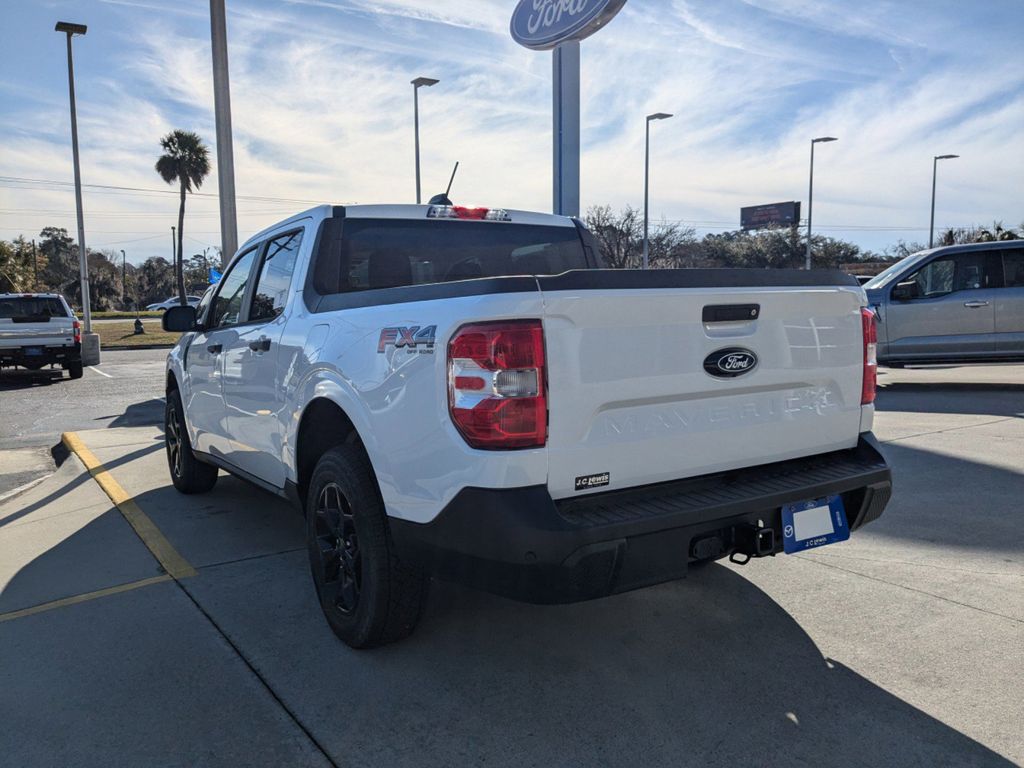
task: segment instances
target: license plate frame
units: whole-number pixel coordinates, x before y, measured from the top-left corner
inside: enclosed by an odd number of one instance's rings
[[[781,512],[784,550],[786,554],[793,554],[839,542],[848,540],[851,534],[841,495],[835,494],[826,497],[792,503],[783,506]]]

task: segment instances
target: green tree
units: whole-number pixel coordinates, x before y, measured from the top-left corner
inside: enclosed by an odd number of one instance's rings
[[[166,260],[160,257],[151,257],[136,269],[136,303],[143,307],[149,304],[163,301],[174,290],[175,276],[174,267]]]
[[[22,235],[10,242],[0,242],[0,292],[25,292],[38,290],[37,270],[40,264],[45,263],[45,258],[37,258],[37,254],[34,250],[32,244],[26,241]]]
[[[179,183],[180,201],[178,219],[176,257],[177,288],[181,305],[186,304],[186,297],[183,264],[183,233],[186,198],[187,193],[199,189],[210,170],[209,151],[199,135],[191,131],[175,130],[162,138],[160,142],[164,153],[159,158],[155,166],[157,172],[167,184]]]
[[[211,263],[204,254],[195,254],[185,263],[184,270],[186,287],[189,293],[196,295],[200,295],[205,291],[209,284],[209,267]],[[219,266],[219,259],[215,262]]]
[[[73,245],[73,241],[65,228],[45,227],[40,233],[39,250],[45,260],[45,267],[40,267],[40,287],[66,295],[76,290],[75,286],[79,283],[79,267],[76,249]]]

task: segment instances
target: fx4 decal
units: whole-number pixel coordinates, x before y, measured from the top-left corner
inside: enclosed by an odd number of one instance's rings
[[[392,345],[396,349],[407,349],[409,354],[432,354],[434,350],[436,333],[436,325],[425,327],[416,326],[410,327],[388,327],[381,330],[377,352],[381,354],[385,353],[388,347]]]

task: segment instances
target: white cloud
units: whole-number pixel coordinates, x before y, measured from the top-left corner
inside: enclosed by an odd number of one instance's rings
[[[1024,56],[1009,35],[990,34],[986,48],[964,52],[951,15],[910,28],[915,10],[872,1],[851,12],[838,2],[735,0],[717,6],[670,0],[658,4],[633,2],[605,31],[583,45],[583,204],[638,205],[642,200],[643,115],[653,111],[672,111],[677,117],[653,126],[652,213],[676,221],[737,223],[740,205],[806,197],[808,141],[827,132],[842,140],[820,150],[815,222],[858,226],[926,226],[932,154],[955,151],[964,158],[942,167],[939,222],[959,225],[999,218],[1016,225],[1023,216]],[[454,195],[464,201],[545,210],[550,204],[550,56],[519,49],[506,34],[510,0],[293,0],[283,3],[230,8],[231,68],[237,185],[241,195],[338,202],[407,201],[413,196],[411,78],[424,74],[441,78],[441,85],[421,92],[424,192],[442,189],[456,160],[462,161]],[[195,128],[213,145],[212,84],[205,2],[165,5],[152,0],[107,0],[123,27],[123,48],[108,53],[106,69],[93,77],[88,100],[80,101],[85,181],[150,189],[163,186],[152,170],[160,135],[175,127]],[[0,116],[0,175],[69,179],[66,103],[52,94]],[[175,222],[173,196],[88,193],[86,205],[90,243],[140,239],[138,256],[170,252],[158,235]],[[63,223],[74,229],[70,193],[0,189],[0,210],[67,210]],[[202,243],[218,242],[215,199],[191,200],[186,232]],[[242,236],[284,217],[296,205],[242,201]],[[926,233],[853,233],[836,233],[873,246]],[[58,220],[52,213],[28,218],[4,214],[0,223],[23,222],[27,231]],[[19,79],[0,83],[0,97],[6,104],[32,87]],[[215,174],[202,189],[216,192]]]

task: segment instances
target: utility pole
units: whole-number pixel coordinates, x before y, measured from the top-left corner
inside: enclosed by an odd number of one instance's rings
[[[813,197],[814,157],[815,144],[820,143],[827,143],[837,141],[837,138],[828,136],[811,139],[809,187],[807,217],[807,237],[805,267],[809,271],[812,267],[812,231]]]
[[[228,59],[225,0],[210,0],[211,36],[212,48],[217,159],[221,233],[221,267],[223,270],[238,248],[237,219],[234,166]]]
[[[172,238],[172,270],[176,281],[177,281],[178,271],[178,263],[176,245],[176,226],[171,226]]]
[[[642,265],[643,270],[649,269],[649,238],[648,234],[649,218],[649,205],[650,125],[652,121],[670,119],[673,115],[665,113],[656,113],[646,116],[645,153],[644,190],[644,209],[643,232]]]
[[[33,264],[33,288],[35,291],[39,291],[38,272],[38,258],[37,253],[36,242],[33,238],[32,242]]]
[[[420,142],[419,125],[418,91],[420,87],[431,87],[439,82],[438,79],[426,77],[419,77],[410,82],[414,88],[414,126],[415,160],[416,196],[416,205],[421,204]]]
[[[127,284],[126,279],[126,254],[124,249],[121,249],[123,259],[122,266],[122,304],[127,305],[127,292],[126,288]]]
[[[91,333],[91,315],[87,255],[85,240],[78,135],[72,47],[72,36],[77,35],[86,35],[87,25],[59,22],[55,25],[55,30],[66,34],[70,108],[74,176],[79,247],[79,257],[81,298],[85,333]]]
[[[937,174],[937,164],[939,160],[954,159],[960,158],[954,154],[947,154],[933,157],[933,178],[931,202],[931,214],[929,234],[929,240],[928,249],[933,248],[934,240],[935,207]]]

